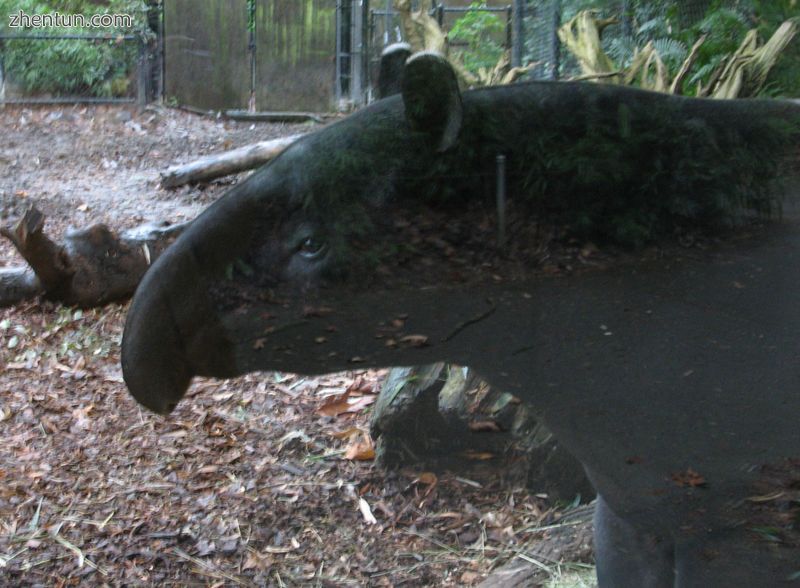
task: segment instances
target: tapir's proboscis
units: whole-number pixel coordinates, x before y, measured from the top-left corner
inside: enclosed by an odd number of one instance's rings
[[[260,369],[315,374],[365,367],[415,365],[446,361],[472,367],[494,386],[529,401],[567,449],[581,461],[598,492],[595,545],[599,586],[761,587],[800,583],[800,505],[787,498],[800,482],[800,219],[792,210],[792,182],[784,182],[798,157],[800,105],[778,100],[710,100],[670,96],[607,84],[535,82],[461,92],[447,60],[424,52],[406,62],[401,91],[300,140],[211,205],[148,271],[131,304],[122,345],[123,376],[134,398],[157,413],[168,414],[181,399],[194,376],[231,377]],[[579,249],[589,242],[616,255],[579,255],[559,265],[556,250]]]

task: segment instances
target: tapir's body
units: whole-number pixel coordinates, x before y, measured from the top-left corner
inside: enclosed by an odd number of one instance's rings
[[[789,206],[783,220],[737,232],[736,237],[702,251],[668,248],[669,254],[554,278],[536,269],[543,255],[534,226],[542,219],[566,223],[574,233],[630,243],[658,237],[677,227],[683,230],[726,224],[729,210],[776,211],[766,185],[789,153],[800,121],[800,107],[778,102],[714,103],[601,86],[539,84],[458,94],[451,71],[437,57],[425,56],[409,61],[402,97],[389,98],[296,144],[209,209],[151,268],[133,302],[123,343],[123,366],[127,385],[139,401],[157,412],[170,412],[195,374],[225,377],[261,369],[321,373],[359,366],[413,365],[445,360],[472,366],[493,384],[532,402],[564,445],[583,462],[600,496],[596,526],[598,574],[603,586],[768,586],[793,581],[800,569],[797,523],[783,516],[798,505],[780,501],[800,474],[800,338],[800,224]],[[495,205],[496,155],[504,155],[509,200]],[[782,544],[766,541],[758,528],[781,526]],[[507,206],[507,240],[498,239],[498,220]]]

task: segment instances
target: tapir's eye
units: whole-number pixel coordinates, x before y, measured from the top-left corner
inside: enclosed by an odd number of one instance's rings
[[[307,237],[301,241],[298,251],[301,256],[307,259],[314,259],[319,257],[325,252],[326,248],[325,242],[315,237]]]

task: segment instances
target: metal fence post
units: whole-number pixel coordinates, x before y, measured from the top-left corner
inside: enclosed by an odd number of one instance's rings
[[[248,109],[251,113],[256,111],[256,90],[257,68],[257,34],[256,11],[255,2],[248,2],[248,35],[249,39],[248,46],[248,51],[250,62],[250,96],[248,104]]]
[[[513,51],[513,9],[511,5],[507,5],[505,9],[506,15],[506,37],[505,46],[506,50]]]
[[[335,96],[336,108],[339,108],[342,100],[341,57],[342,49],[342,20],[341,16],[342,6],[342,0],[337,0],[335,11],[335,25],[336,29],[335,48],[335,69],[334,73],[335,81]]]
[[[350,62],[351,76],[350,98],[353,105],[361,105],[361,100],[362,80],[361,61],[362,41],[357,37],[361,35],[362,27],[362,13],[356,3],[360,4],[360,0],[356,0],[351,8],[352,12],[351,28],[349,32],[351,36],[351,58]]]
[[[148,94],[147,90],[148,82],[148,70],[147,65],[148,61],[147,56],[146,40],[144,35],[140,34],[138,38],[138,54],[137,107],[140,112],[146,107]]]
[[[512,67],[521,67],[523,63],[524,20],[525,14],[525,0],[514,0],[512,19],[513,19],[513,31],[511,53],[511,63]]]
[[[559,80],[559,75],[561,56],[561,44],[557,32],[561,25],[561,0],[551,0],[552,4],[552,35],[551,39],[552,47],[552,55],[553,61],[549,78],[555,80]]]
[[[0,39],[0,108],[5,108],[6,104],[5,99],[5,90],[6,92],[5,84],[4,65],[4,61],[5,41],[2,39]]]
[[[159,78],[159,89],[157,99],[163,103],[166,98],[166,72],[165,59],[166,27],[165,23],[166,13],[165,6],[166,0],[159,1],[160,12],[158,38],[158,56]]]

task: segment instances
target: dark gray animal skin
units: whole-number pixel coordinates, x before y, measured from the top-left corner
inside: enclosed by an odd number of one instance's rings
[[[378,98],[385,98],[400,93],[402,89],[402,82],[405,63],[411,55],[411,46],[407,43],[396,43],[386,47],[382,52],[381,57],[376,90]]]
[[[800,220],[788,204],[782,216],[756,225],[727,211],[773,213],[775,200],[750,199],[766,182],[760,171],[790,153],[796,134],[770,145],[778,129],[797,128],[800,106],[774,101],[718,102],[679,98],[605,85],[536,83],[459,93],[450,67],[438,56],[423,53],[407,62],[402,96],[391,97],[299,141],[211,206],[157,261],[142,281],[129,311],[121,352],[125,380],[134,398],[154,412],[169,414],[195,375],[230,377],[260,369],[316,374],[367,366],[420,365],[444,360],[473,367],[495,386],[519,395],[536,407],[559,440],[583,463],[599,495],[595,534],[600,587],[761,587],[797,584],[800,565],[797,523],[785,522],[777,544],[756,531],[780,500],[755,502],[747,498],[784,489],[767,471],[798,477],[800,450]],[[718,228],[738,217],[740,223],[701,250],[664,245],[661,254],[625,255],[612,266],[554,276],[540,272],[542,227],[555,225],[583,237],[628,244],[668,242],[680,231]],[[507,156],[508,236],[504,247],[496,247],[495,155]]]

